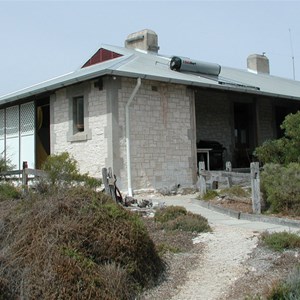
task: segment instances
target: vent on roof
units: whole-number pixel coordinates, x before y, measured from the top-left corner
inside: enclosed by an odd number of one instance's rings
[[[219,75],[221,70],[221,66],[217,64],[210,63],[193,60],[185,58],[182,58],[175,56],[171,58],[170,67],[172,70],[184,72],[195,73],[203,74],[208,75],[217,76]]]
[[[125,41],[125,47],[128,48],[133,49],[137,49],[154,52],[157,53],[159,49],[158,42],[158,37],[157,35],[154,31],[147,29],[141,31],[130,34]]]
[[[247,59],[247,65],[248,71],[253,73],[260,74],[270,74],[269,64],[269,60],[263,53],[262,55],[258,54],[251,54],[253,55],[249,55]]]

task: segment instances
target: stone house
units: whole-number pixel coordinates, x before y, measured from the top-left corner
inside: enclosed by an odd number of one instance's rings
[[[282,134],[279,126],[287,114],[300,109],[300,82],[269,75],[269,61],[265,55],[249,55],[248,60],[248,70],[240,70],[185,58],[160,55],[157,36],[152,30],[144,30],[127,36],[124,47],[104,45],[79,69],[73,72],[4,96],[0,98],[0,150],[6,158],[10,158],[16,168],[21,168],[23,161],[27,161],[29,167],[38,168],[49,154],[67,151],[78,161],[80,170],[96,177],[101,177],[101,168],[111,166],[118,179],[118,185],[120,189],[131,194],[132,190],[153,189],[178,185],[185,187],[194,185],[197,180],[197,166],[199,160],[204,160],[209,169],[223,169],[225,161],[232,161],[234,167],[242,167],[249,166],[254,148],[268,139],[277,138]]]

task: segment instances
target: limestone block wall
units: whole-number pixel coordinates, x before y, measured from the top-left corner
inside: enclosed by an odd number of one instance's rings
[[[132,183],[133,190],[146,189],[156,189],[164,187],[169,187],[180,184],[182,186],[190,186],[196,182],[196,160],[195,137],[194,102],[194,98],[193,93],[184,86],[160,83],[146,80],[142,80],[142,84],[137,94],[130,107],[130,127],[131,149]],[[122,128],[123,133],[120,137],[120,154],[123,161],[123,167],[120,172],[122,184],[122,189],[126,191],[127,181],[127,166],[125,132],[125,106],[136,84],[136,80],[123,78],[122,81],[122,87],[119,91],[119,123]]]
[[[274,131],[275,126],[275,123],[273,105],[271,99],[265,98],[258,98],[257,103],[258,107],[259,127],[258,140],[258,144],[260,145],[265,141],[268,139],[272,139],[276,138],[275,129]]]
[[[210,92],[204,91],[197,91],[195,99],[196,113],[196,121],[197,127],[196,131],[197,137],[197,143],[199,140],[216,141],[222,144],[226,149],[224,153],[224,160],[232,160],[232,153],[233,149],[232,145],[233,137],[233,129],[234,124],[232,108],[232,103],[228,98],[227,94],[223,93],[218,93],[211,91]]]
[[[58,90],[55,95],[50,98],[50,107],[51,123],[50,127],[51,143],[51,153],[60,153],[66,151],[70,153],[78,162],[80,171],[84,173],[88,171],[91,176],[97,177],[101,177],[101,170],[104,166],[107,155],[107,144],[104,135],[104,129],[107,124],[106,105],[106,91],[95,87],[93,80],[83,84]],[[79,95],[84,95],[85,108],[84,127],[84,132],[76,133],[73,132],[73,119],[72,104],[73,98]]]

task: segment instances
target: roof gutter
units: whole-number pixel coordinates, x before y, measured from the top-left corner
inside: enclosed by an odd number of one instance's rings
[[[132,185],[131,166],[131,160],[130,141],[130,123],[129,112],[130,104],[131,104],[139,89],[141,85],[141,77],[137,78],[137,83],[128,100],[125,107],[125,114],[126,134],[126,144],[127,164],[127,170],[128,190],[128,196],[132,197],[133,196],[132,189]]]

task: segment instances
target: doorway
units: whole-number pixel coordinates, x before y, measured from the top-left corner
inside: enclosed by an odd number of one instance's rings
[[[253,130],[254,129],[253,124],[254,120],[253,115],[253,108],[252,104],[248,103],[234,103],[234,132],[235,146],[234,157],[235,167],[242,168],[249,167],[250,163],[252,160],[252,154],[254,145]]]
[[[40,169],[42,165],[50,154],[50,108],[49,99],[48,98],[37,101],[36,110],[36,164],[36,168]]]

